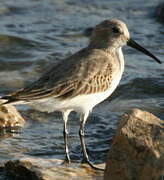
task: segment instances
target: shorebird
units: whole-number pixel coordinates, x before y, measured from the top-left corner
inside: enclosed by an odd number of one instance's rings
[[[126,45],[130,46],[142,52],[151,57],[159,63],[161,63],[154,55],[131,39],[128,29],[124,22],[116,19],[111,20],[106,20],[97,25],[94,29],[88,46],[79,51],[71,56],[52,66],[36,81],[26,87],[6,96],[1,97],[4,101],[3,105],[8,104],[27,104],[40,111],[45,111],[52,112],[61,110],[64,122],[64,128],[63,132],[65,145],[65,162],[70,162],[70,158],[68,148],[67,135],[68,137],[67,124],[68,117],[71,111],[77,112],[80,116],[80,124],[79,133],[83,154],[83,162],[88,163],[91,167],[96,168],[94,164],[89,159],[86,148],[84,137],[84,126],[89,114],[95,106],[110,96],[120,82],[124,69],[124,60],[122,51],[122,47]]]

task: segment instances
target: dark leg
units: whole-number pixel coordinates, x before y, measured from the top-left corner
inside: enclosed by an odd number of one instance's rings
[[[81,116],[81,122],[79,132],[80,139],[83,153],[83,159],[82,163],[87,163],[88,164],[93,168],[97,170],[103,170],[104,172],[104,169],[99,168],[95,166],[90,162],[87,152],[85,144],[84,133],[84,128],[86,120],[88,116],[88,112],[87,114]]]
[[[70,112],[71,111],[65,111],[63,112],[64,126],[63,132],[65,147],[65,158],[64,163],[70,163],[70,159],[68,147],[68,137],[67,124],[68,116]]]
[[[83,120],[80,125],[79,134],[82,147],[83,154],[83,158],[82,163],[86,163],[90,160],[89,159],[86,149],[84,137],[84,127],[85,123]]]
[[[66,124],[68,123],[64,123],[64,128],[63,132],[65,147],[65,156],[66,154],[64,162],[69,163],[70,163],[70,160],[68,148],[68,136],[67,125]]]

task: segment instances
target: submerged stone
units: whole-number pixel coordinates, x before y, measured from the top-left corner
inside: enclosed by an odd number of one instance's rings
[[[164,24],[164,2],[160,3],[157,7],[155,13],[155,17],[156,15],[157,20]]]
[[[62,164],[62,160],[54,159],[33,158],[30,158],[26,157],[28,158],[23,158],[18,160],[8,161],[5,165],[5,170],[13,179],[16,178],[26,180],[71,180],[69,179],[78,180],[85,180],[83,179],[92,180],[102,180],[103,178],[103,172],[96,171],[87,165],[81,165],[80,163],[76,163],[66,164],[67,165]]]

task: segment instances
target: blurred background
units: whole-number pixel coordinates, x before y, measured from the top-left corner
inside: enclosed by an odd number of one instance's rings
[[[131,34],[131,37],[154,54],[163,62],[164,48],[164,26],[157,21],[155,15],[156,7],[162,0],[151,0],[147,1],[139,0],[123,0],[121,1],[109,0],[20,0],[0,0],[0,96],[14,91],[37,79],[47,66],[61,60],[66,57],[76,52],[87,45],[89,40],[90,29],[105,19],[117,18],[123,20],[127,25]],[[151,112],[161,119],[164,119],[164,63],[160,65],[148,57],[135,50],[124,46],[123,51],[125,56],[126,66],[122,80],[119,86],[112,96],[95,108],[87,121],[86,130],[86,140],[91,160],[97,163],[104,162],[108,150],[120,116],[127,111],[133,108],[139,108]],[[28,107],[19,105],[17,108],[27,121],[27,126],[18,132],[8,134],[7,132],[1,133],[0,150],[0,162],[2,163],[6,160],[26,155],[34,157],[48,158],[48,157],[64,159],[64,147],[62,131],[63,127],[63,122],[60,113],[56,112],[50,114],[46,113],[42,113]],[[78,136],[79,118],[75,113],[72,113],[68,124],[70,136],[69,139],[70,145],[71,158],[79,162],[81,161],[81,149]],[[2,174],[0,179],[7,179]]]

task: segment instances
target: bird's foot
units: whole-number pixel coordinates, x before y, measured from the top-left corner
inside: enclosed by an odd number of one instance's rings
[[[64,164],[70,164],[71,162],[70,158],[67,154],[65,158],[65,160],[61,163]]]
[[[88,158],[85,158],[82,160],[82,164],[87,164],[91,167],[96,170],[104,171],[106,169],[100,168],[98,167],[93,164]]]

